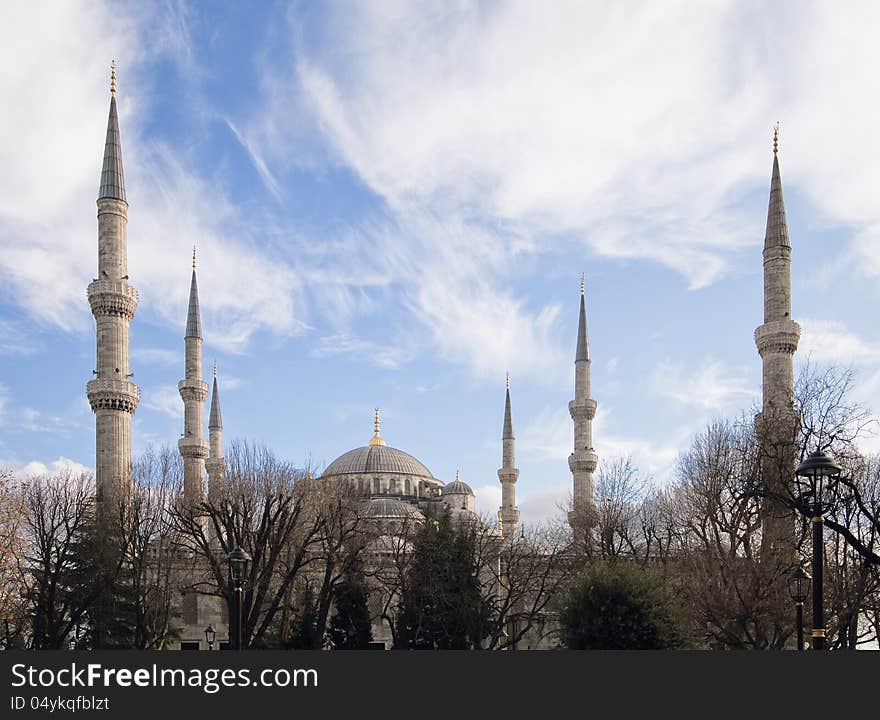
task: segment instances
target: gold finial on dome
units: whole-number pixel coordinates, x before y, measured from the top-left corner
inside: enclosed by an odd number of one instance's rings
[[[773,144],[773,151],[774,155],[778,155],[778,144],[779,126],[779,122],[777,121],[774,127]]]
[[[111,95],[115,97],[116,91],[116,62],[114,59],[111,64],[111,81],[110,85]]]
[[[380,435],[380,426],[379,407],[375,408],[374,429],[374,435],[369,442],[369,446],[385,446],[386,444]]]
[[[456,471],[455,483],[456,482],[460,482],[460,472],[458,468]]]

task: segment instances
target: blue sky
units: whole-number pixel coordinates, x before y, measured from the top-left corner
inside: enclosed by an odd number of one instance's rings
[[[133,423],[134,450],[177,441],[182,419],[183,335],[192,246],[198,245],[206,363],[218,359],[225,435],[262,441],[288,459],[322,465],[370,438],[373,407],[382,407],[384,438],[421,459],[443,481],[460,474],[477,491],[480,510],[497,510],[505,371],[511,371],[520,507],[527,521],[551,515],[570,491],[571,399],[580,274],[586,275],[593,395],[599,405],[593,440],[600,459],[628,453],[659,483],[670,479],[677,454],[710,418],[746,410],[760,397],[760,363],[751,335],[762,319],[761,253],[770,176],[772,125],[781,121],[780,159],[793,252],[793,315],[802,325],[800,358],[855,367],[858,398],[875,409],[880,399],[880,335],[873,310],[880,305],[880,205],[876,198],[880,116],[876,5],[869,3],[509,3],[66,3],[4,5],[0,25],[0,91],[7,100],[0,129],[0,462],[23,472],[94,463],[94,421],[83,392],[94,365],[94,327],[84,292],[96,265],[95,203],[108,103],[108,65],[116,58],[129,210],[129,269],[141,299],[132,328],[132,368],[143,395]]]

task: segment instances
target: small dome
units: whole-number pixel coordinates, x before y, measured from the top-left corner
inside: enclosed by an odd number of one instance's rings
[[[364,517],[368,519],[377,520],[424,520],[424,517],[416,506],[393,497],[380,497],[372,499],[365,503],[364,510]]]
[[[459,478],[459,473],[457,470],[456,474],[456,478],[453,482],[446,485],[442,488],[441,493],[443,496],[454,495],[469,495],[473,496],[474,494],[470,486],[463,482]]]

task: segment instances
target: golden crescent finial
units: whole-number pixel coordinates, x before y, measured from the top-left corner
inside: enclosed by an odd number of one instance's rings
[[[585,294],[585,276],[582,272],[581,281],[581,295],[584,296]]]
[[[213,376],[216,381],[217,378],[217,362],[215,358],[213,366]]]
[[[116,62],[114,59],[111,64],[111,81],[110,85],[111,95],[115,97],[116,91]]]
[[[460,473],[458,469],[457,468],[456,473],[455,481],[458,482],[460,481]]]
[[[779,127],[780,125],[778,121],[777,121],[774,127],[773,144],[773,151],[774,155],[778,155],[778,145]]]
[[[509,390],[510,388],[510,376],[508,371],[506,374],[506,389]]]
[[[386,444],[380,435],[380,412],[379,407],[375,408],[374,427],[374,434],[369,443],[370,446],[380,445],[384,446]]]
[[[192,267],[195,272],[196,268],[196,245],[193,246],[192,263]]]

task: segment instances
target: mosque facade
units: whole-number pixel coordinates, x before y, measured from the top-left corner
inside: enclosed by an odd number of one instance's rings
[[[131,421],[141,394],[130,378],[129,328],[138,302],[138,293],[129,280],[127,257],[127,220],[128,216],[114,70],[98,198],[98,275],[88,287],[88,298],[96,324],[97,367],[86,394],[96,419],[96,491],[99,502],[121,497],[131,485]],[[388,445],[381,435],[378,409],[374,421],[374,433],[365,446],[347,451],[327,465],[320,478],[344,481],[363,496],[365,518],[375,521],[423,521],[428,512],[448,511],[459,520],[476,519],[475,497],[471,488],[458,477],[446,484],[413,455]],[[184,345],[184,376],[177,385],[184,407],[184,433],[177,443],[184,467],[183,500],[194,505],[221,492],[226,463],[223,453],[222,422],[216,363],[211,388],[204,379],[201,324],[196,262],[194,253]],[[791,360],[800,330],[790,318],[790,251],[775,147],[765,252],[765,323],[756,332],[756,342],[764,364],[764,412],[791,408]],[[575,536],[588,530],[593,504],[593,478],[599,459],[593,447],[592,424],[598,404],[592,397],[585,291],[582,279],[575,353],[574,398],[568,405],[573,424],[573,450],[567,461],[573,478],[569,523]],[[515,460],[515,438],[508,376],[501,434],[502,461],[498,473],[503,498],[497,514],[499,539],[516,537],[520,518],[515,492],[519,474]],[[204,647],[203,627],[209,622],[225,629],[225,609],[216,598],[182,597],[184,619],[180,643],[186,650]],[[210,394],[210,406],[205,439],[205,404]]]

